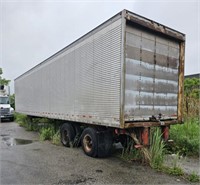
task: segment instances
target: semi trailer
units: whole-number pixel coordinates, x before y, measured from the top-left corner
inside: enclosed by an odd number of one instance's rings
[[[61,120],[64,122],[60,129],[61,137],[61,141],[63,145],[69,147],[79,135],[84,152],[91,157],[104,157],[110,154],[111,149],[113,142],[117,140],[123,143],[126,137],[134,134],[138,142],[142,146],[149,146],[150,127],[160,127],[164,141],[169,139],[169,128],[171,124],[183,123],[183,88],[185,44],[185,34],[170,28],[154,21],[141,16],[127,10],[122,11],[50,57],[15,79],[15,90],[16,112],[36,117],[44,117],[52,119]]]

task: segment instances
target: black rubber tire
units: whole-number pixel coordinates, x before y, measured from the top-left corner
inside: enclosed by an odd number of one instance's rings
[[[74,129],[75,133],[75,141],[74,146],[79,147],[81,146],[81,137],[80,139],[82,132],[82,130],[79,124],[75,123],[72,124],[72,125]]]
[[[64,146],[68,147],[72,146],[72,145],[74,141],[75,136],[75,132],[73,126],[69,123],[65,123],[61,126],[60,130],[61,142]]]
[[[89,127],[87,129],[86,127],[83,131],[81,139],[82,148],[85,154],[91,157],[97,157],[98,151],[98,141],[97,130],[95,128]]]
[[[81,128],[79,124],[74,123],[74,124],[71,125],[73,126],[75,133],[75,135],[79,135],[80,136],[82,132]]]

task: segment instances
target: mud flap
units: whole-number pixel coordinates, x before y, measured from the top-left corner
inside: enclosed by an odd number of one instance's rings
[[[109,131],[103,131],[101,132],[97,132],[98,140],[98,152],[97,156],[101,158],[101,157],[105,157],[110,155],[112,147],[113,141],[112,133]]]

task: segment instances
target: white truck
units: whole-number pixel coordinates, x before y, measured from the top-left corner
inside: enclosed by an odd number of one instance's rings
[[[11,121],[15,120],[14,119],[14,108],[12,108],[10,104],[10,100],[9,95],[4,88],[4,85],[0,85],[0,119],[2,120],[7,119]]]
[[[66,122],[61,127],[61,140],[64,146],[70,146],[74,141],[77,135],[81,136],[82,148],[87,155],[94,157],[102,157],[107,156],[110,152],[113,141],[118,140],[124,143],[126,136],[136,136],[141,145],[149,145],[149,141],[150,127],[155,126],[160,127],[162,131],[164,140],[167,140],[169,136],[169,128],[171,124],[182,123],[183,109],[183,89],[184,67],[185,35],[182,33],[149,19],[138,15],[127,10],[123,10],[105,22],[39,64],[22,75],[15,79],[15,89],[16,111],[30,116],[45,117]]]

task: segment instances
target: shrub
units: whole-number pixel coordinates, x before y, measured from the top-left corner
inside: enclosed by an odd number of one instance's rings
[[[193,155],[198,156],[199,154],[200,147],[199,144],[200,134],[199,136],[200,131],[200,127],[199,120],[197,117],[196,119],[192,119],[186,120],[184,124],[180,125],[175,125],[171,126],[170,133],[170,137],[173,141],[174,139],[174,145],[171,146],[170,150],[175,153],[179,153],[182,155]]]
[[[27,116],[23,114],[15,113],[14,118],[15,116],[15,120],[21,127],[25,127],[26,126],[28,121],[28,117]]]
[[[54,134],[54,132],[52,128],[50,127],[46,128],[42,128],[40,131],[40,140],[44,141],[45,140],[51,140]]]
[[[199,182],[200,180],[199,176],[194,172],[188,176],[188,180],[191,182]]]
[[[23,114],[15,113],[15,120],[19,125],[19,126],[23,127],[28,131],[32,131],[32,128],[29,117],[28,116]]]
[[[25,128],[27,131],[39,131],[38,122],[35,121],[35,119],[30,119],[30,117],[27,117],[29,116],[23,114],[15,113],[15,120],[20,126]]]
[[[60,145],[61,144],[60,139],[60,132],[58,131],[53,135],[52,139],[52,143],[56,145]]]

